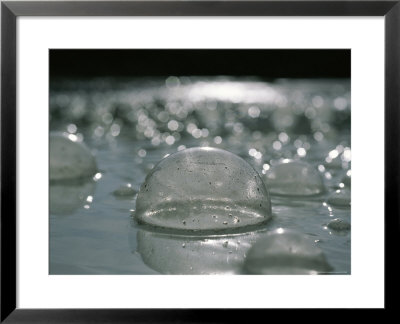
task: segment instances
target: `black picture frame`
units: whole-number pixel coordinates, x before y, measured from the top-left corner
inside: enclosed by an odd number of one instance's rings
[[[17,39],[16,20],[18,16],[380,16],[385,18],[385,251],[385,310],[392,310],[396,307],[392,292],[397,287],[398,279],[392,259],[397,257],[395,238],[399,237],[399,160],[400,150],[399,141],[400,67],[400,1],[214,1],[81,1],[2,1],[1,6],[1,322],[12,323],[92,323],[165,322],[187,323],[196,322],[234,322],[244,315],[247,319],[263,318],[266,310],[190,309],[16,309],[16,212],[17,208],[16,201],[16,138],[17,134],[16,115],[16,43]]]

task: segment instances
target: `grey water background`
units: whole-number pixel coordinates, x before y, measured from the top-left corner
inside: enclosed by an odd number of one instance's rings
[[[255,77],[170,77],[166,78],[154,77],[130,79],[125,78],[63,79],[53,81],[50,93],[50,131],[65,132],[84,142],[95,155],[99,170],[94,180],[74,185],[58,183],[50,184],[50,251],[49,274],[240,274],[247,250],[259,237],[277,228],[292,229],[308,236],[322,249],[335,274],[351,274],[351,230],[336,231],[327,227],[328,222],[339,217],[351,223],[351,210],[349,206],[328,204],[329,197],[339,189],[351,190],[351,182],[347,174],[351,173],[350,102],[350,79],[279,79],[268,81]],[[259,228],[245,233],[232,235],[186,236],[180,233],[165,233],[137,225],[132,218],[136,196],[124,186],[129,183],[136,192],[148,173],[163,157],[179,150],[197,146],[208,146],[222,148],[240,156],[250,163],[261,176],[282,159],[304,160],[320,171],[327,189],[325,194],[313,197],[296,197],[272,196],[273,219]]]

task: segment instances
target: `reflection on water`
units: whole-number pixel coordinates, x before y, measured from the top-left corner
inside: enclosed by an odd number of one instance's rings
[[[196,236],[163,233],[142,229],[137,232],[137,250],[140,254],[145,264],[160,273],[165,274],[238,274],[242,273],[242,269],[246,254],[249,249],[259,236],[260,232],[249,232],[241,234],[230,235]]]
[[[49,198],[49,202],[50,214],[57,215],[67,215],[72,214],[81,208],[89,209],[93,201],[93,194],[95,190],[95,182],[92,180],[88,180],[82,183],[66,183],[64,182],[50,183]]]
[[[325,256],[321,249],[308,237],[293,231],[290,231],[280,228],[275,231],[266,234],[251,247],[246,258],[244,268],[247,274],[271,274],[275,275],[288,274],[319,274],[328,273],[333,270],[326,260]]]
[[[50,187],[50,273],[65,274],[145,274],[168,273],[174,274],[217,273],[242,274],[248,250],[259,241],[263,251],[269,251],[270,243],[261,241],[265,225],[269,233],[281,228],[305,235],[322,251],[332,269],[331,273],[350,274],[351,220],[351,196],[350,79],[300,80],[279,79],[269,83],[255,77],[170,77],[163,78],[70,80],[52,80],[50,95],[50,131],[61,133],[75,144],[84,143],[90,149],[82,151],[78,146],[50,148],[50,165],[62,166],[55,172],[64,178],[76,174],[80,183],[52,181]],[[162,160],[193,147],[224,149],[245,160],[256,177],[260,176],[268,191],[259,197],[266,208],[271,198],[272,218],[265,224],[253,224],[257,228],[243,229],[244,233],[198,236],[166,232],[135,224],[131,226],[131,214],[140,213],[144,201],[135,194],[143,190],[147,175],[160,175],[151,195],[145,199],[145,214],[158,205],[158,198],[163,197],[177,228],[187,230],[188,220],[174,216],[189,215],[184,207],[190,200],[192,207],[203,208],[205,201],[223,201],[243,212],[248,206],[241,197],[256,194],[262,183],[251,183],[241,177],[247,167],[239,167],[227,177],[205,165],[189,168],[187,174],[157,164]],[[225,205],[211,204],[216,212],[228,215],[228,220],[221,219],[222,228],[237,216],[224,209]],[[165,218],[159,217],[155,225],[167,227]],[[260,208],[257,213],[270,219],[266,209]],[[222,187],[226,189],[222,198],[217,195]],[[212,214],[206,210],[203,214],[213,221]],[[221,163],[229,164],[229,159],[225,157]],[[191,178],[189,170],[196,175]]]

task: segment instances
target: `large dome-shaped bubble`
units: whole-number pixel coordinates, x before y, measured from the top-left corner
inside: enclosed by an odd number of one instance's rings
[[[319,172],[312,166],[306,162],[287,160],[280,164],[274,166],[266,173],[264,177],[269,188],[271,194],[294,196],[309,196],[321,194],[325,191],[323,180]]]
[[[316,274],[330,272],[332,268],[327,261],[321,249],[315,245],[315,243],[307,237],[296,232],[282,229],[278,229],[257,241],[249,251],[247,255],[244,267],[246,273],[253,274]]]
[[[136,219],[140,222],[161,227],[185,230],[220,230],[237,228],[261,223],[271,218],[271,206],[268,192],[262,180],[254,169],[245,161],[236,155],[222,149],[204,148],[191,148],[177,152],[160,161],[147,176],[139,191],[136,203]]]
[[[97,168],[95,158],[84,144],[75,140],[76,135],[67,135],[60,133],[51,133],[49,140],[49,176],[51,181],[64,180],[76,180],[91,177],[97,172]]]

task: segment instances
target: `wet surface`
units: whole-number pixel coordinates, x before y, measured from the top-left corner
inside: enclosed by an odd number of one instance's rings
[[[53,83],[50,95],[50,131],[63,133],[78,142],[84,142],[95,157],[97,169],[93,176],[73,182],[58,181],[50,183],[50,274],[242,274],[249,249],[271,232],[282,229],[293,231],[304,236],[317,248],[321,250],[332,274],[350,274],[351,225],[351,152],[350,129],[350,81],[341,79],[327,80],[279,80],[267,82],[254,78],[218,78],[170,77],[166,79],[115,80],[110,79],[76,80],[59,80]],[[232,232],[208,232],[204,234],[184,231],[186,219],[179,219],[182,228],[165,230],[157,226],[139,224],[135,216],[137,195],[147,176],[165,156],[193,147],[212,147],[226,150],[247,161],[264,182],[270,194],[272,217],[267,222]],[[168,173],[163,176],[173,192],[185,191],[184,199],[178,203],[185,209],[185,200],[195,199],[196,189],[202,188],[197,200],[200,208],[208,200],[215,198],[215,192],[204,188],[212,180],[192,186],[182,186],[183,179]],[[227,189],[232,191],[230,206],[239,205],[238,197],[246,193],[245,181],[235,181],[236,170]],[[272,171],[283,164],[287,168],[291,160],[306,167],[285,169],[276,179],[267,180]],[[216,220],[206,210],[205,214],[211,222]]]

